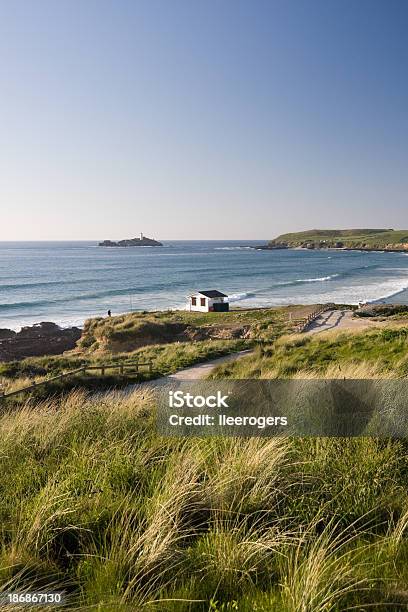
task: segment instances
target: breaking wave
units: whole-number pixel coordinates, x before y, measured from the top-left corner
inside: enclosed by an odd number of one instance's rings
[[[224,250],[228,251],[239,250],[255,250],[253,247],[249,246],[228,246],[226,247],[215,247],[214,250]]]
[[[298,279],[293,283],[300,283],[319,282],[328,281],[341,275],[338,274],[329,275],[321,277],[313,278],[302,279]]]
[[[244,300],[251,297],[255,297],[256,294],[252,292],[244,292],[242,293],[232,294],[228,296],[229,298],[229,302],[234,302]]]

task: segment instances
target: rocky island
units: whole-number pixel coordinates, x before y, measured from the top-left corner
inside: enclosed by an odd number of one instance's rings
[[[315,229],[306,231],[282,234],[265,245],[254,247],[260,250],[270,250],[286,248],[294,248],[317,249],[333,248],[345,250],[379,251],[400,252],[408,252],[408,230],[380,229],[368,229],[322,230]]]
[[[118,247],[151,246],[157,246],[159,247],[164,245],[162,243],[151,238],[146,237],[141,233],[139,238],[126,239],[115,242],[116,241],[106,240],[99,243],[99,246],[106,247]]]

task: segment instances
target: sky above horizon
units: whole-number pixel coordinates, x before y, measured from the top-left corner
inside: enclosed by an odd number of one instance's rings
[[[0,129],[2,145],[0,149],[0,240],[90,240],[130,238],[140,233],[160,239],[270,239],[283,232],[319,228],[383,227],[408,228],[408,118],[408,3],[404,0],[209,0],[200,3],[187,0],[37,0],[0,0]]]

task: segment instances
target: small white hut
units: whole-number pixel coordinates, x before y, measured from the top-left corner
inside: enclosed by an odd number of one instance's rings
[[[206,290],[204,291],[199,291],[189,296],[188,306],[190,311],[209,312],[224,312],[229,311],[229,307],[228,296],[217,290]]]

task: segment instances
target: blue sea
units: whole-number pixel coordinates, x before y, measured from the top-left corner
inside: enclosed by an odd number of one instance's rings
[[[162,247],[110,248],[98,247],[96,242],[0,242],[0,326],[15,329],[41,321],[53,321],[63,326],[82,325],[87,317],[105,315],[109,308],[114,314],[132,311],[173,309],[184,308],[188,294],[194,290],[217,289],[228,294],[233,305],[247,307],[319,302],[355,303],[366,301],[408,302],[408,255],[401,253],[369,253],[361,252],[289,250],[257,251],[247,247],[263,243],[267,240],[253,241],[166,241]]]

